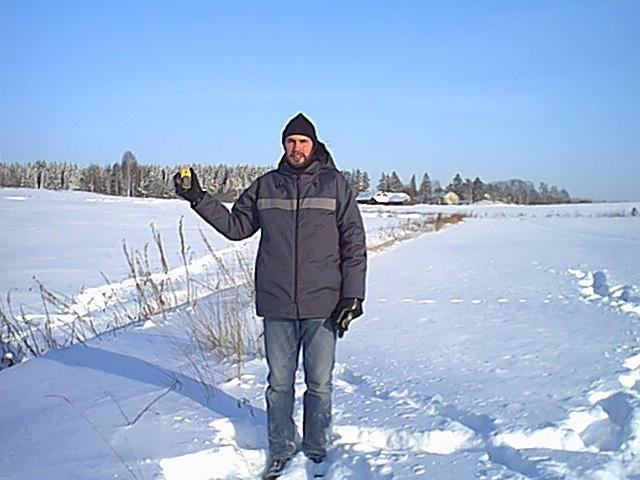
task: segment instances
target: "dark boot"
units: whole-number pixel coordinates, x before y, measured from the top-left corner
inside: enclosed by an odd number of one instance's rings
[[[318,456],[312,455],[308,457],[311,463],[311,473],[313,476],[313,478],[323,478],[326,474],[328,469],[328,465],[325,456]]]
[[[279,458],[275,457],[268,464],[263,475],[263,480],[273,480],[278,478],[283,471],[289,459],[287,458]]]

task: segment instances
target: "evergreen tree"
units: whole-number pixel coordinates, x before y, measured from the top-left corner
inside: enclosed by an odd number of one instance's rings
[[[476,202],[480,201],[484,199],[484,184],[478,176],[473,180],[472,191],[472,202]]]
[[[415,174],[413,174],[410,179],[408,186],[404,190],[409,196],[412,200],[415,200],[418,195],[418,190],[417,190]]]
[[[432,192],[433,190],[432,198],[432,202],[436,204],[438,204],[442,203],[442,198],[446,191],[440,184],[438,180],[434,180],[432,183]]]
[[[361,185],[362,173],[358,168],[350,172],[346,171],[341,172],[348,182],[354,195],[357,196],[361,190],[360,191]]]
[[[473,193],[473,183],[470,178],[465,178],[463,186],[463,196],[460,198],[468,203],[472,203],[474,202]]]
[[[351,174],[352,180],[352,187],[357,196],[358,193],[369,190],[369,177],[366,171],[363,171],[358,168]]]
[[[368,173],[364,170],[362,177],[360,189],[360,191],[368,191],[370,187],[370,179]]]
[[[432,184],[429,175],[425,172],[422,179],[418,192],[418,201],[422,203],[432,203],[433,197]]]
[[[389,191],[390,189],[390,181],[389,177],[386,173],[382,172],[380,180],[378,183],[377,188],[378,191]]]
[[[463,198],[463,195],[464,187],[462,179],[459,173],[456,173],[456,174],[452,180],[452,182],[448,185],[447,190],[451,191],[455,193],[461,198]]]
[[[399,192],[403,191],[404,187],[404,185],[397,173],[393,170],[389,181],[389,190],[395,192]]]

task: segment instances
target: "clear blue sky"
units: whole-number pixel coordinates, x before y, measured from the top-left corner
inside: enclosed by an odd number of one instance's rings
[[[117,163],[125,149],[132,149],[141,163],[177,164],[190,162],[274,165],[281,153],[280,133],[285,121],[299,110],[308,113],[332,151],[340,169],[365,168],[376,184],[381,171],[396,170],[405,181],[426,171],[446,185],[456,172],[488,181],[516,178],[565,186],[574,197],[640,200],[640,1],[432,1],[302,2],[31,1],[7,0],[0,2],[0,155],[3,162],[68,161],[79,165]]]

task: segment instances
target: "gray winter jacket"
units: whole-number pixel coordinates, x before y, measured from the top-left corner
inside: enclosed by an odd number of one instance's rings
[[[246,239],[261,228],[261,237],[256,260],[255,278],[256,290],[256,309],[258,315],[297,319],[310,318],[326,318],[331,314],[340,298],[365,298],[366,252],[365,233],[361,216],[347,180],[338,170],[325,148],[301,171],[291,167],[283,156],[277,168],[258,178],[242,193],[229,212],[220,202],[208,194],[192,208],[219,232],[231,240]]]

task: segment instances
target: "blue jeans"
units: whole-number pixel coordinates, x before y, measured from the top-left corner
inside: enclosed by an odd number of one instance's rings
[[[302,449],[307,456],[325,456],[329,440],[331,416],[332,373],[335,359],[336,333],[331,319],[302,319],[302,320],[267,317],[264,320],[264,333],[266,356],[269,368],[268,383],[266,394],[268,425],[269,449],[272,458],[288,458],[294,455],[297,449],[294,439],[295,435],[295,425],[292,417],[294,409],[294,386],[299,354],[301,347],[303,352],[303,364],[307,389],[304,395],[304,403],[303,438]]]

